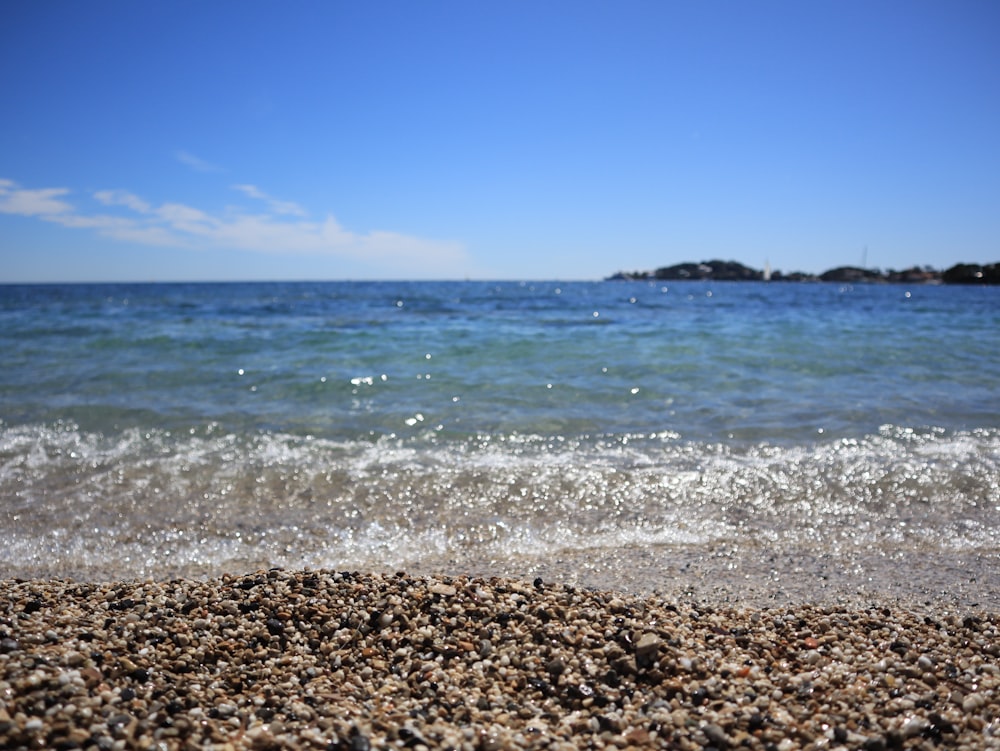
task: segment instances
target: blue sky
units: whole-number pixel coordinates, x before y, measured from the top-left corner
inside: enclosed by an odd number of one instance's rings
[[[992,0],[645,2],[118,2],[56,3],[9,0],[0,11],[0,281],[58,281],[401,278],[598,279],[613,272],[719,258],[784,270],[820,271],[843,264],[888,268],[1000,261],[1000,5]]]

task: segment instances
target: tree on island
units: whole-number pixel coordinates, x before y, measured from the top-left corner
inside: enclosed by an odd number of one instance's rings
[[[994,285],[1000,284],[1000,263],[984,265],[961,263],[942,272],[927,266],[922,268],[915,266],[902,271],[871,269],[848,266],[834,268],[817,275],[800,272],[783,273],[779,271],[772,272],[769,277],[771,281],[817,281],[847,283],[880,283]],[[689,262],[658,268],[652,271],[617,272],[607,280],[712,281],[758,281],[766,279],[764,272],[733,261],[712,260],[699,263]]]

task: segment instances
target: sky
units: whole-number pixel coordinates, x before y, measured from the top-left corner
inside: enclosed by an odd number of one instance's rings
[[[787,0],[629,0],[281,2],[94,1],[83,3],[6,0],[0,17],[0,282],[405,279],[600,279],[620,270],[648,270],[688,261],[735,260],[755,268],[816,272],[847,264],[889,269],[1000,261],[1000,4],[991,0]]]

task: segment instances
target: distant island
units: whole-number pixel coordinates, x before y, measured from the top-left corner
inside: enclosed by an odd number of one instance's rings
[[[845,266],[834,268],[817,275],[800,272],[786,273],[779,271],[753,269],[735,261],[712,260],[699,263],[688,262],[649,271],[619,272],[607,277],[606,281],[629,280],[676,280],[810,282],[872,283],[941,284],[992,285],[1000,284],[1000,262],[986,265],[961,263],[943,271],[927,267],[913,267],[902,271],[873,269]]]

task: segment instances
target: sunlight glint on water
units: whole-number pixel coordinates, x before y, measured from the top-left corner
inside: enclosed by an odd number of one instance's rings
[[[422,567],[502,571],[517,564],[632,550],[666,556],[734,549],[769,555],[806,548],[816,555],[995,554],[1000,510],[1000,298],[996,290],[760,284],[340,283],[327,284],[8,287],[0,289],[0,336],[6,364],[0,376],[0,573],[87,576],[195,575],[275,565],[362,568]]]

